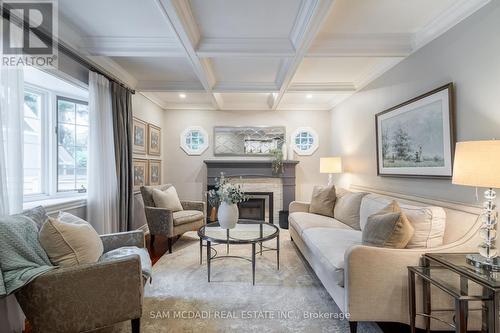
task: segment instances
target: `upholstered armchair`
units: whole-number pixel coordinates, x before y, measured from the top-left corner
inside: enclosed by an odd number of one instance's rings
[[[132,332],[139,333],[143,301],[143,287],[146,281],[142,274],[140,257],[136,255],[132,255],[110,261],[101,261],[94,264],[85,264],[52,270],[36,278],[31,282],[16,292],[16,298],[35,332],[62,333],[83,332],[102,328],[126,321],[131,320]],[[121,247],[130,246],[145,247],[144,234],[142,230],[101,236],[105,252]]]
[[[146,218],[150,234],[151,246],[154,246],[154,239],[156,235],[161,235],[167,237],[167,244],[169,253],[172,253],[172,239],[183,234],[188,231],[196,230],[205,224],[205,215],[206,207],[204,202],[198,201],[185,201],[181,200],[182,211],[175,212],[162,208],[156,207],[152,193],[154,189],[165,190],[173,185],[168,184],[156,186],[141,186],[141,192],[143,199]]]

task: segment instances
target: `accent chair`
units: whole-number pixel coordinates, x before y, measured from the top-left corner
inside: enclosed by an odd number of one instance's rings
[[[136,255],[130,255],[118,259],[55,269],[39,276],[15,293],[17,299],[26,317],[33,327],[33,332],[61,333],[80,332],[100,329],[130,320],[133,333],[139,333],[143,302],[143,287],[147,280],[142,274],[140,257]],[[139,230],[100,236],[104,247],[104,252],[127,246],[145,247],[144,232]]]
[[[180,200],[183,210],[175,212],[167,209],[156,207],[153,197],[153,190],[156,189],[163,191],[172,186],[171,184],[166,184],[155,186],[142,186],[140,190],[143,198],[145,213],[150,234],[151,246],[155,245],[154,244],[155,235],[161,235],[167,237],[167,244],[169,253],[172,253],[172,242],[174,237],[180,236],[188,231],[193,231],[199,228],[205,224],[205,218],[206,206],[204,202],[198,201],[190,201]]]

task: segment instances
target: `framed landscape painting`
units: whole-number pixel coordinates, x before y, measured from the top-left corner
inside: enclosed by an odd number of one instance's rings
[[[149,168],[148,172],[149,178],[149,185],[153,186],[157,185],[161,185],[161,161],[157,160],[149,160]]]
[[[142,159],[133,159],[133,191],[139,191],[141,186],[147,185],[148,177],[148,160]]]
[[[451,83],[382,112],[376,115],[377,169],[379,176],[434,178],[452,178],[453,155],[455,143],[454,120],[453,85]]]
[[[133,118],[133,131],[132,135],[133,145],[133,153],[140,154],[146,154],[147,148],[146,144],[147,136],[147,123],[137,118]]]
[[[151,124],[148,124],[148,138],[149,136],[148,143],[148,153],[149,155],[153,155],[160,156],[161,152],[161,146],[160,148],[161,138],[161,128],[158,127]]]

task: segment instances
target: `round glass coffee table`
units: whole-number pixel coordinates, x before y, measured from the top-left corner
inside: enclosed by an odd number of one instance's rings
[[[201,227],[198,231],[198,235],[200,238],[200,265],[202,264],[203,246],[203,241],[206,241],[206,246],[208,281],[210,283],[211,261],[226,258],[235,258],[247,260],[252,263],[252,282],[255,286],[255,277],[256,255],[258,251],[261,255],[265,251],[276,251],[277,257],[277,268],[279,271],[279,228],[273,224],[262,221],[252,220],[239,220],[235,228],[231,229],[222,229],[217,222],[207,224]],[[229,245],[243,245],[248,244],[252,246],[252,251],[251,258],[241,256],[229,255],[230,249]],[[226,255],[219,254],[213,246],[219,244],[226,244]],[[276,248],[271,248],[263,245],[262,243],[276,238]],[[259,250],[255,247],[259,244]]]

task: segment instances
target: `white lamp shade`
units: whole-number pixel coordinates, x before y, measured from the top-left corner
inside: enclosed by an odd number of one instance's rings
[[[493,188],[500,188],[500,141],[496,140],[490,140],[488,141],[477,141],[461,142],[457,143],[456,147],[454,163],[453,184],[465,185],[478,187]]]
[[[328,157],[324,158],[320,158],[320,173],[326,173],[330,174],[335,173],[341,173],[342,171],[342,164],[341,157]]]

